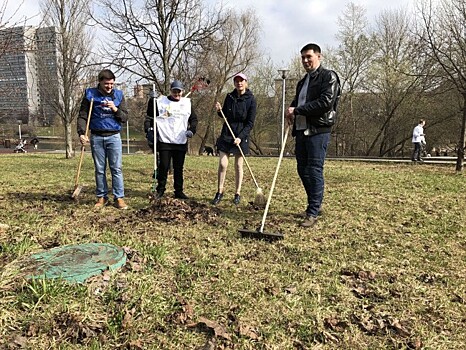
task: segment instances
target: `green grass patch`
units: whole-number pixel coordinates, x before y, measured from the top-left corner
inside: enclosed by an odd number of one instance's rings
[[[322,215],[314,229],[299,228],[300,215],[305,209],[305,194],[296,172],[295,159],[283,159],[265,227],[266,231],[284,233],[286,239],[273,243],[241,238],[238,229],[259,227],[263,212],[248,203],[254,201],[255,187],[250,175],[245,171],[241,204],[234,206],[234,165],[228,170],[225,197],[217,208],[209,204],[216,191],[217,157],[188,156],[185,165],[185,191],[192,200],[184,202],[173,199],[171,176],[168,184],[167,197],[157,204],[150,201],[154,157],[150,155],[125,155],[123,161],[128,211],[119,211],[111,206],[95,211],[93,160],[86,154],[80,183],[86,185],[77,202],[70,200],[78,159],[68,160],[59,155],[0,155],[0,348],[63,349],[439,349],[463,349],[466,336],[466,224],[465,178],[451,167],[403,164],[380,164],[328,161],[325,168],[326,188]],[[102,241],[126,248],[128,263],[118,271],[91,278],[86,284],[72,284],[59,280],[24,280],[12,273],[11,267],[20,259],[42,250],[64,245]],[[277,158],[248,158],[263,193],[268,194]]]

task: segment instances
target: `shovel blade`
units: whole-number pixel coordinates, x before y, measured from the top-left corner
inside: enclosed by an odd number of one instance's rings
[[[83,186],[81,185],[77,185],[74,190],[71,196],[72,199],[77,199],[77,198],[80,194],[83,188]]]
[[[280,233],[262,232],[258,230],[253,230],[242,229],[238,230],[242,237],[258,239],[260,239],[268,241],[273,241],[280,240],[284,239],[284,235]]]

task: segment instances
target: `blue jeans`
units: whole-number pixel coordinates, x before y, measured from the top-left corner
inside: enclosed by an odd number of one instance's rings
[[[101,197],[108,198],[108,188],[106,176],[106,171],[107,159],[112,177],[112,190],[115,199],[124,197],[124,187],[122,169],[122,146],[121,137],[119,133],[109,136],[101,136],[93,134],[91,136],[91,144],[92,152],[95,168],[96,196],[100,198]]]
[[[308,216],[317,217],[320,208],[323,200],[324,190],[324,178],[323,174],[324,164],[327,148],[330,138],[330,133],[322,133],[309,136],[305,136],[303,131],[297,131],[296,136],[296,141],[295,152],[297,163],[297,170],[307,194],[307,206],[306,213]]]

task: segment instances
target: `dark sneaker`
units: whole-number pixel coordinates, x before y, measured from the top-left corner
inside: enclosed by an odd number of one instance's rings
[[[102,208],[108,204],[108,199],[103,197],[99,197],[98,200],[95,205],[94,208]]]
[[[223,193],[221,193],[217,192],[215,195],[214,199],[211,202],[211,204],[216,205],[221,201],[223,197]]]
[[[119,198],[114,201],[114,206],[118,209],[123,210],[128,209],[128,207],[126,203],[124,202],[123,198]]]
[[[233,202],[236,206],[237,205],[241,202],[240,201],[241,198],[239,194],[235,194]]]
[[[183,191],[176,191],[175,194],[175,198],[180,199],[189,199],[189,198],[185,193],[184,195]]]
[[[300,226],[306,228],[310,228],[314,226],[317,222],[317,218],[312,216],[307,216],[304,221],[300,224]]]

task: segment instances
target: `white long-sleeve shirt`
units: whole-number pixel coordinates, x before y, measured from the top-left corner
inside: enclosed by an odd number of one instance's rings
[[[418,124],[414,129],[413,131],[412,142],[415,143],[425,143],[425,138],[422,124]]]

